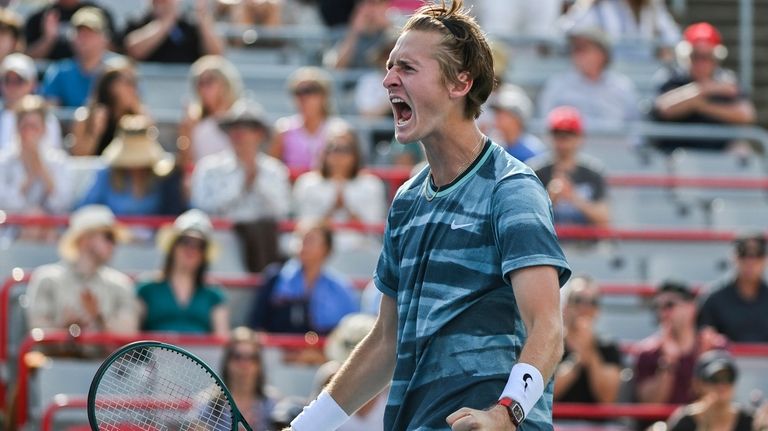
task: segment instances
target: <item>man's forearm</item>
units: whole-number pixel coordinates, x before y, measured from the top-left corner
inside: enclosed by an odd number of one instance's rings
[[[563,354],[563,339],[562,322],[558,315],[556,316],[539,316],[533,321],[531,326],[528,330],[528,338],[519,357],[518,362],[526,363],[535,367],[540,371],[545,382],[549,380],[553,375],[558,364]]]
[[[54,46],[58,38],[48,38],[44,36],[35,42],[27,47],[26,52],[30,57],[37,59],[44,58],[50,53]]]
[[[167,36],[169,31],[175,23],[165,20],[156,20],[151,22],[143,27],[133,31],[126,36],[125,47],[127,53],[132,57],[138,60],[143,60],[149,56],[163,41]]]

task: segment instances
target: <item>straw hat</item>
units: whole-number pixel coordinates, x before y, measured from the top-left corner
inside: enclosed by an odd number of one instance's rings
[[[102,156],[107,165],[116,168],[134,168],[151,167],[157,176],[165,176],[173,170],[175,162],[173,156],[164,150],[157,140],[158,132],[157,128],[153,126],[148,118],[142,115],[126,115],[120,120],[115,138],[111,142],[104,150]]]
[[[118,241],[127,241],[129,237],[128,231],[117,224],[114,214],[107,206],[101,205],[87,205],[73,212],[70,217],[69,222],[69,227],[63,235],[59,243],[59,253],[62,258],[72,261],[78,258],[78,251],[77,242],[84,234],[99,230],[112,231]]]
[[[325,349],[325,355],[330,360],[342,363],[347,359],[355,347],[371,330],[375,323],[375,317],[371,315],[362,313],[355,313],[348,315],[341,319],[337,326],[327,338]]]
[[[218,246],[212,239],[213,227],[209,218],[203,211],[196,209],[190,209],[177,217],[172,225],[161,228],[157,235],[157,247],[167,255],[180,236],[191,236],[205,240],[207,245],[206,252],[206,261],[211,262],[218,256]]]

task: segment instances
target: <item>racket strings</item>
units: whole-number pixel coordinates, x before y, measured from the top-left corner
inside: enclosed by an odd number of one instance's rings
[[[198,363],[185,355],[172,350],[158,347],[143,347],[127,351],[111,364],[99,383],[97,393],[96,417],[100,430],[109,431],[145,430],[202,431],[231,430],[233,421],[231,406],[226,396],[214,377]]]

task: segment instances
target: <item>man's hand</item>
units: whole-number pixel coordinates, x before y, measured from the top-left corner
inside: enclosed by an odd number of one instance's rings
[[[452,431],[468,431],[472,430],[493,431],[515,431],[516,429],[510,418],[506,408],[500,405],[496,405],[488,410],[477,410],[465,407],[458,410],[447,417],[446,420]]]
[[[43,38],[47,40],[51,40],[56,39],[59,35],[60,19],[59,12],[53,9],[51,9],[44,15],[43,20]]]

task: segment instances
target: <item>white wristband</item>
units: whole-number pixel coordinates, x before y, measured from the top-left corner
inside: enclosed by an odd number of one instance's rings
[[[519,403],[523,409],[526,417],[534,406],[543,395],[544,387],[543,377],[537,368],[527,363],[517,363],[512,368],[509,379],[499,399],[508,397]]]
[[[304,408],[301,414],[290,423],[292,430],[299,431],[334,431],[350,418],[347,414],[336,402],[327,391],[323,390],[317,399]]]

